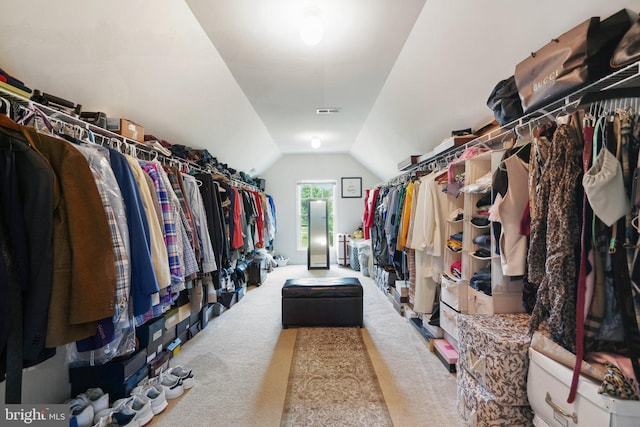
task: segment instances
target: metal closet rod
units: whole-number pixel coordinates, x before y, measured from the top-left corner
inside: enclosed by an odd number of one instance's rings
[[[488,148],[497,141],[504,142],[507,137],[516,137],[520,136],[517,130],[529,127],[548,117],[570,112],[591,104],[614,99],[635,98],[640,98],[640,86],[620,87],[634,82],[640,75],[640,60],[617,71],[562,97],[542,108],[538,109],[473,140],[454,148],[447,152],[440,153],[415,165],[410,169],[395,177],[374,186],[394,185],[406,179],[419,170],[432,170],[441,168],[443,160],[448,164],[448,155],[455,153],[454,160],[466,149],[475,146],[484,145]],[[550,112],[544,108],[553,108]]]
[[[35,106],[45,114],[49,120],[59,121],[76,126],[104,139],[111,141],[112,139],[119,140],[122,144],[135,147],[134,152],[141,151],[165,160],[172,164],[176,162],[185,166],[186,170],[204,173],[214,173],[215,171],[188,160],[173,156],[167,156],[150,147],[147,146],[138,141],[133,140],[82,120],[66,113],[30,100],[0,87],[0,97],[9,98],[23,107],[29,109],[30,106]],[[245,186],[258,192],[263,192],[257,187],[233,178],[228,178],[230,182]]]

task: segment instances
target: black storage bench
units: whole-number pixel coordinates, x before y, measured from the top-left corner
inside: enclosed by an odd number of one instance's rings
[[[284,329],[293,326],[363,326],[363,291],[362,286],[357,278],[343,277],[339,278],[312,278],[290,279],[286,281],[282,288],[282,323]]]

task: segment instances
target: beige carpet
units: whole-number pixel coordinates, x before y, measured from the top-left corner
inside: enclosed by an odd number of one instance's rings
[[[332,266],[331,270],[307,270],[305,266],[294,265],[275,268],[264,285],[250,290],[242,301],[211,322],[208,327],[189,341],[171,363],[191,367],[196,374],[196,385],[181,398],[172,402],[167,410],[152,421],[153,427],[194,426],[202,427],[229,426],[280,426],[297,331],[294,327],[284,330],[281,326],[281,287],[286,279],[298,277],[320,277],[351,276],[360,278],[364,289],[364,328],[361,332],[394,426],[398,427],[431,426],[445,427],[462,425],[455,408],[456,388],[456,377],[449,373],[406,319],[397,314],[388,300],[377,288],[372,280],[347,268]]]
[[[314,426],[377,426],[382,427],[393,426],[374,370],[359,328],[302,328],[298,330],[282,419],[282,427],[299,426],[316,427]]]

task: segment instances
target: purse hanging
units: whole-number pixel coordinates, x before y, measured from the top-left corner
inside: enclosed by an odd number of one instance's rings
[[[524,112],[528,113],[553,101],[588,83],[597,80],[610,72],[609,61],[614,50],[630,26],[629,13],[624,9],[602,21],[597,17],[592,17],[556,38],[521,62],[516,67],[514,76]]]

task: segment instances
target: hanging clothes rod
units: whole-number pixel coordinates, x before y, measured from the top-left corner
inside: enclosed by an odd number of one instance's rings
[[[156,159],[172,164],[177,164],[181,170],[205,173],[221,173],[214,169],[202,166],[187,159],[180,158],[175,156],[167,156],[154,149],[138,141],[133,140],[117,134],[108,130],[84,121],[59,110],[38,103],[0,87],[0,98],[9,99],[29,111],[39,110],[45,115],[47,120],[55,122],[64,123],[85,131],[106,141],[119,141],[123,147],[128,147],[129,154],[141,151]],[[259,188],[248,183],[232,178],[227,178],[231,181],[257,192],[263,192]],[[35,113],[35,117],[40,116]]]

